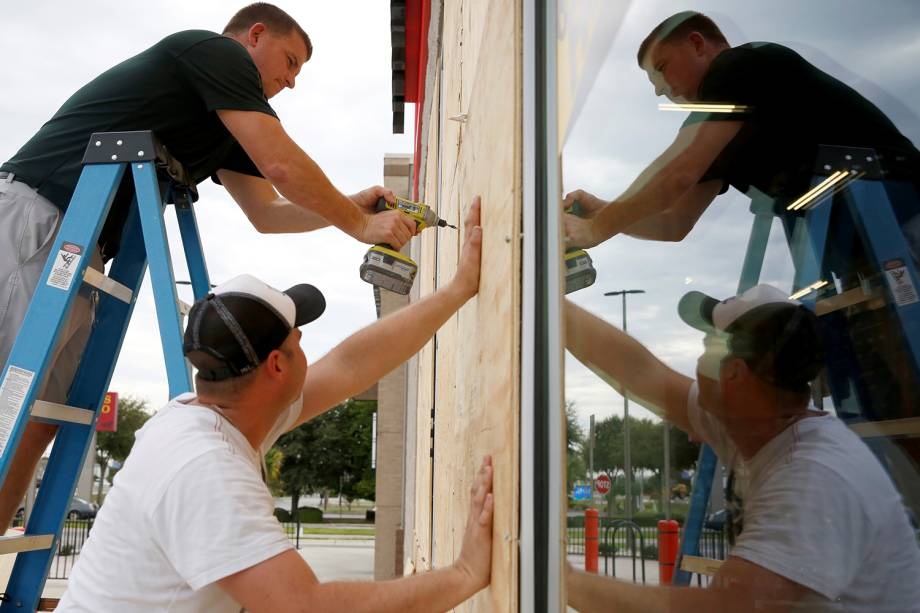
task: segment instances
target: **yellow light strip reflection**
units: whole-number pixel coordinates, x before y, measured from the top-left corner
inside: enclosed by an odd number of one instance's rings
[[[791,204],[787,206],[787,210],[798,210],[805,207],[820,197],[833,187],[843,187],[843,181],[855,179],[858,173],[854,170],[848,171],[837,171]]]
[[[828,284],[828,280],[820,280],[796,292],[789,296],[789,299],[796,300]]]
[[[811,189],[787,206],[787,210],[796,210],[810,200],[813,196],[822,191],[842,176],[848,174],[844,171],[836,171],[819,184]]]
[[[658,105],[659,110],[666,111],[679,111],[725,113],[741,113],[749,111],[751,107],[743,105],[723,104],[691,103],[663,103]]]

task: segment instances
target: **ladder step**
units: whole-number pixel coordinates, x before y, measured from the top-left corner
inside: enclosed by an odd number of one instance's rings
[[[94,415],[94,411],[86,409],[50,402],[38,400],[33,405],[31,412],[31,417],[42,420],[48,420],[56,422],[65,422],[86,425],[91,423]]]
[[[45,597],[39,599],[37,611],[55,611],[58,605],[59,605],[60,599],[56,598],[43,598]]]
[[[870,421],[848,424],[851,430],[859,436],[863,438],[883,437],[920,437],[920,418],[915,417],[878,421]]]
[[[712,559],[698,556],[684,555],[681,560],[680,568],[684,571],[708,576],[712,576],[716,574],[724,562],[723,560]]]
[[[133,297],[133,293],[129,288],[91,267],[87,267],[84,276],[84,282],[97,288],[111,295],[124,303],[130,304]]]
[[[42,534],[40,535],[4,536],[0,537],[0,554],[6,554],[50,549],[54,540],[54,535],[50,534]]]

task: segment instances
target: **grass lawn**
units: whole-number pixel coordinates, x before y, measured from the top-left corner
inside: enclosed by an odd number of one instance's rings
[[[330,527],[312,528],[302,528],[301,535],[327,535],[350,536],[375,536],[376,532],[375,528],[361,528],[353,529]],[[287,533],[292,536],[295,530],[294,526],[286,526]]]

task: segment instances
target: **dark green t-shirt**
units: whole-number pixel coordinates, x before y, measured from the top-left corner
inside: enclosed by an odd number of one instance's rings
[[[810,187],[819,146],[826,145],[872,148],[885,155],[894,172],[898,167],[909,168],[920,159],[917,149],[875,105],[852,88],[817,68],[789,48],[774,43],[749,43],[723,51],[713,61],[700,86],[699,102],[745,105],[751,109],[745,113],[691,113],[684,125],[701,121],[738,120],[745,122],[738,134],[716,159],[700,182],[717,178],[745,193],[751,185],[775,198],[784,200],[798,197]]]
[[[209,31],[193,30],[170,35],[148,49],[106,71],[72,95],[46,124],[0,169],[15,173],[18,179],[32,186],[62,210],[66,209],[82,169],[81,161],[90,136],[94,132],[153,130],[172,155],[182,163],[196,183],[224,168],[258,176],[258,170],[219,119],[215,111],[221,109],[255,111],[277,116],[264,96],[259,72],[245,48],[234,40]],[[111,223],[115,216],[123,222],[126,206],[117,202],[99,244],[108,244],[107,255],[112,256],[122,223]]]

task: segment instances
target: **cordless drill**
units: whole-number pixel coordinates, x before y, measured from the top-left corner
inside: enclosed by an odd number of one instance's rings
[[[596,281],[596,272],[591,258],[586,250],[579,248],[570,248],[564,253],[565,275],[565,295],[590,286]],[[584,211],[576,200],[566,213],[582,217]]]
[[[381,287],[402,295],[408,294],[413,284],[418,267],[415,261],[387,244],[376,244],[367,251],[360,269],[361,279],[375,286]],[[408,216],[416,222],[416,233],[430,227],[456,227],[439,218],[430,207],[423,203],[397,198],[396,203],[390,203],[381,197],[376,204],[376,213],[388,210],[396,210]]]

